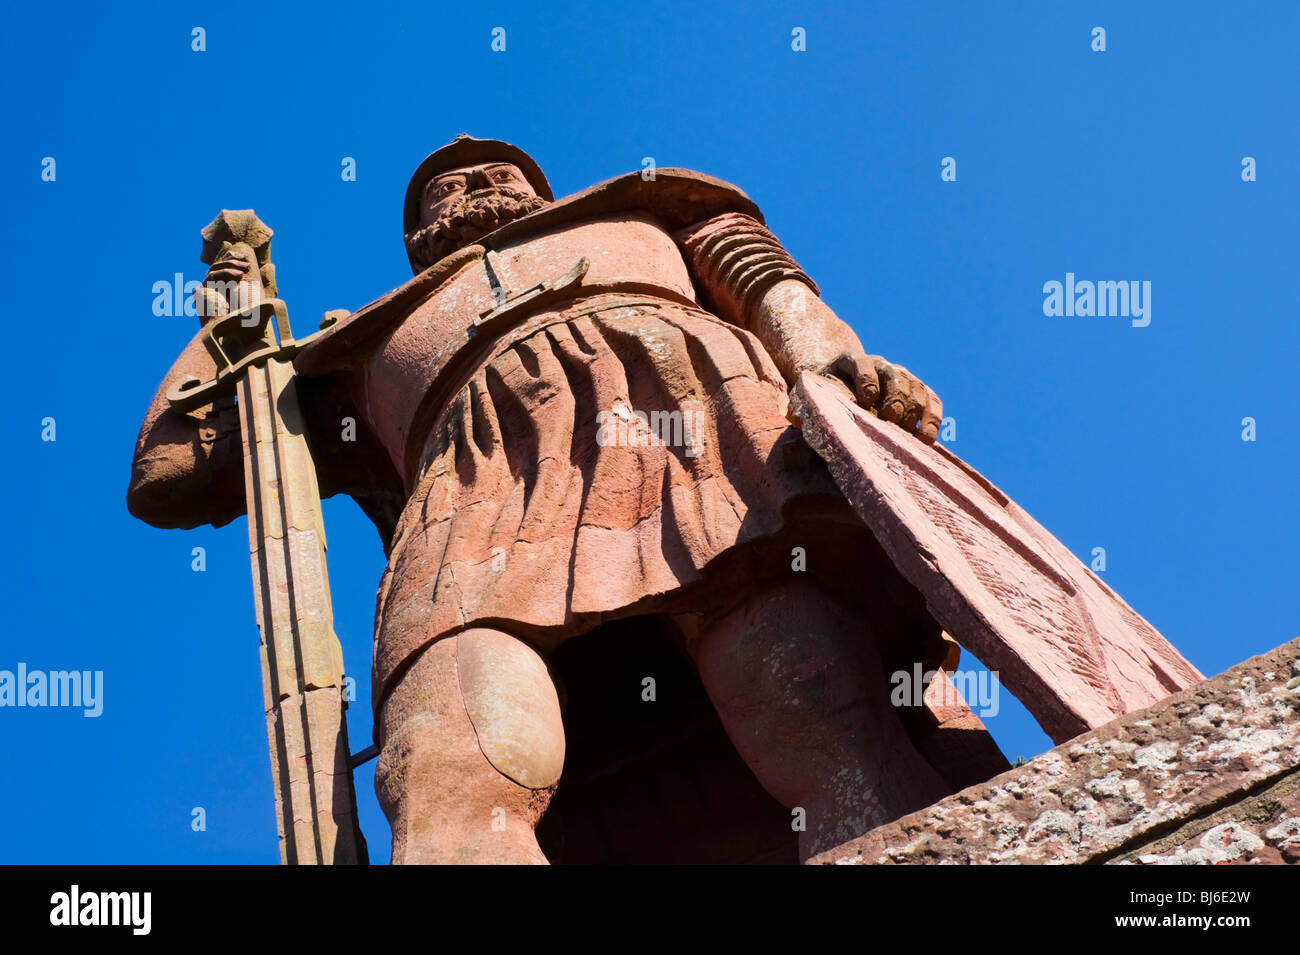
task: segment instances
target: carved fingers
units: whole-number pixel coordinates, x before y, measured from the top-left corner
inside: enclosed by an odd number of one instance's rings
[[[938,396],[930,389],[922,384],[926,397],[926,407],[921,415],[916,434],[925,444],[933,444],[941,430],[943,421],[942,402]]]
[[[256,260],[248,246],[228,245],[223,247],[218,257],[214,260],[205,277],[204,284],[210,286],[219,283],[237,283],[244,280],[257,266]]]
[[[890,362],[879,356],[847,353],[839,356],[824,372],[848,385],[858,403],[882,419],[898,425],[927,444],[932,444],[936,439],[942,423],[942,403],[936,394],[904,367]]]
[[[876,358],[860,353],[843,353],[835,360],[825,373],[833,375],[849,386],[855,398],[862,407],[870,409],[874,406],[881,392],[881,380],[876,369]]]

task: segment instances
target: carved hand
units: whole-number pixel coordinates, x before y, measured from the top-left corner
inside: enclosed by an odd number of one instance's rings
[[[936,440],[942,420],[942,404],[939,397],[906,368],[865,352],[854,332],[803,283],[789,279],[775,285],[762,296],[753,328],[791,387],[803,371],[812,371],[845,385],[859,405],[886,421],[899,425],[928,445]]]
[[[214,261],[205,278],[205,283],[240,281],[256,266],[256,260],[250,247],[243,243],[225,245],[220,254]]]
[[[859,350],[842,353],[826,366],[816,370],[821,374],[839,380],[849,387],[858,403],[884,420],[897,424],[927,444],[935,442],[942,422],[942,402],[935,393],[904,367],[890,362],[880,356],[866,354]]]
[[[204,289],[200,291],[200,319],[202,324],[225,313],[232,292],[240,283],[253,282],[261,283],[254,251],[245,243],[224,243],[204,278]]]

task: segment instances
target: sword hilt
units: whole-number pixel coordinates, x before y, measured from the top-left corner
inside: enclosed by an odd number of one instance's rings
[[[195,409],[234,392],[237,380],[247,369],[275,358],[287,360],[293,357],[305,343],[293,340],[286,303],[273,297],[228,313],[210,324],[202,332],[202,342],[217,366],[216,377],[206,382],[194,376],[187,376],[167,392],[166,397],[171,407],[182,413]]]

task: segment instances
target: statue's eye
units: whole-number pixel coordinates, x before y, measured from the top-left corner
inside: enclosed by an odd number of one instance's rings
[[[503,170],[494,174],[493,177],[497,182],[502,182],[509,181],[512,177],[508,171]]]
[[[435,189],[434,194],[439,197],[444,197],[458,190],[460,187],[458,183],[454,181],[448,181],[438,185]]]

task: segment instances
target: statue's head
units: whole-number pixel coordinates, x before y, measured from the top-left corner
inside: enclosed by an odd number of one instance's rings
[[[550,188],[538,165],[524,152],[511,144],[493,140],[479,140],[462,133],[451,143],[430,154],[417,169],[408,186],[404,206],[404,237],[413,272],[418,273],[443,257],[479,239],[503,225],[543,207],[553,199]]]

